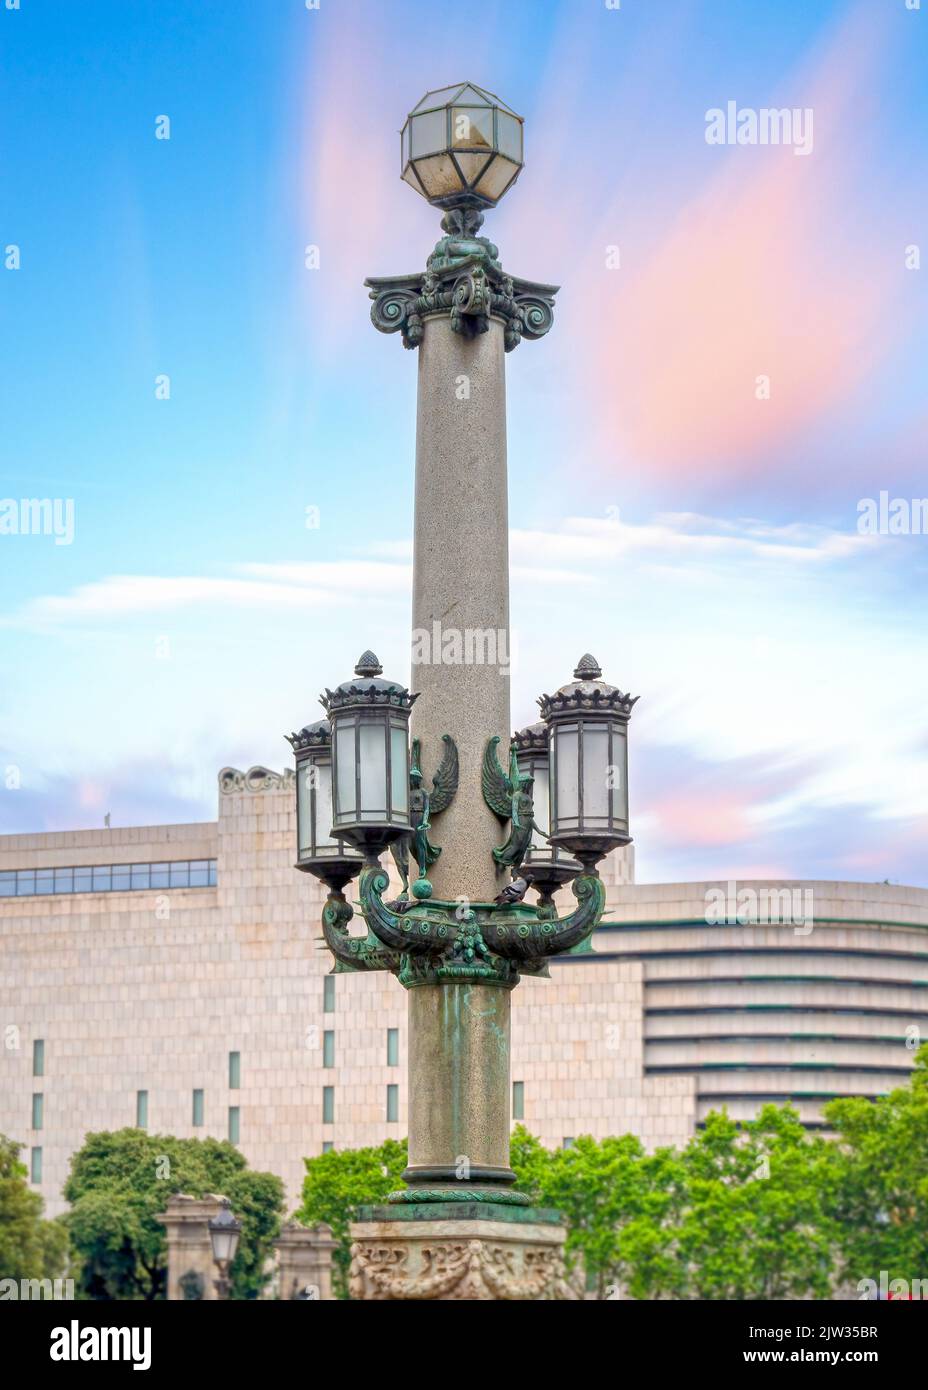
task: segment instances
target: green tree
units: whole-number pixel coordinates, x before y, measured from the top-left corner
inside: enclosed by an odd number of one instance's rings
[[[157,1218],[174,1192],[201,1197],[214,1192],[228,1197],[243,1227],[238,1252],[230,1270],[231,1298],[256,1298],[265,1284],[264,1268],[279,1228],[284,1186],[275,1175],[250,1170],[240,1152],[226,1141],[174,1138],[129,1128],[87,1135],[83,1147],[73,1155],[64,1195],[71,1204],[68,1222],[72,1245],[80,1261],[79,1289],[82,1296],[92,1299],[150,1300],[165,1297],[167,1268],[166,1231]]]
[[[864,1278],[878,1282],[884,1270],[889,1281],[928,1279],[928,1044],[919,1050],[909,1084],[873,1101],[857,1098],[833,1100],[825,1108],[825,1118],[834,1131],[835,1176],[830,1191],[830,1206],[838,1231],[842,1278],[855,1286]]]
[[[567,1253],[582,1260],[588,1286],[604,1297],[611,1286],[621,1285],[636,1298],[761,1299],[828,1296],[832,1271],[833,1227],[825,1208],[834,1170],[829,1146],[821,1139],[810,1139],[793,1110],[768,1105],[756,1120],[741,1125],[722,1113],[709,1114],[705,1128],[681,1150],[666,1147],[648,1155],[638,1139],[630,1135],[600,1140],[581,1136],[570,1149],[549,1152],[518,1127],[513,1136],[513,1161],[521,1187],[539,1204],[560,1209],[568,1225]]]
[[[666,1291],[673,1295],[702,1299],[747,1300],[828,1297],[832,1286],[834,1231],[825,1206],[832,1179],[832,1155],[826,1141],[808,1134],[793,1107],[766,1105],[754,1120],[742,1123],[731,1120],[725,1112],[712,1112],[703,1129],[682,1151],[667,1231],[679,1265]]]
[[[322,1223],[328,1225],[337,1244],[333,1256],[333,1289],[339,1299],[347,1299],[351,1241],[350,1225],[361,1205],[384,1203],[389,1193],[403,1187],[402,1174],[407,1164],[407,1141],[386,1140],[381,1146],[351,1150],[332,1150],[317,1157],[305,1159],[306,1175],[303,1182],[302,1203],[296,1214],[298,1220],[307,1226]]]
[[[19,1159],[21,1145],[0,1134],[0,1278],[20,1280],[62,1277],[66,1271],[68,1259],[68,1234],[60,1220],[51,1221],[43,1219],[44,1204],[40,1195],[29,1186],[27,1168]]]

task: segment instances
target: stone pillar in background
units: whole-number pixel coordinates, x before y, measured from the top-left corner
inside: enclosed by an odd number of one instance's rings
[[[213,1281],[217,1276],[207,1223],[220,1211],[223,1198],[214,1194],[199,1198],[175,1193],[168,1200],[166,1210],[157,1217],[167,1230],[168,1265],[167,1299],[173,1301],[215,1300],[217,1296]]]
[[[321,1224],[310,1227],[291,1221],[284,1225],[278,1238],[274,1243],[278,1256],[279,1296],[281,1300],[303,1299],[309,1301],[332,1300],[332,1253],[337,1246],[329,1228]]]

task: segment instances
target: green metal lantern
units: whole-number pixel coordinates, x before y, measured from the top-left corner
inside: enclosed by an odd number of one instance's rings
[[[523,166],[523,120],[496,96],[472,83],[461,83],[427,93],[406,119],[401,135],[401,177],[434,205],[444,209],[469,207],[492,208],[514,184]]]
[[[287,736],[295,752],[297,800],[297,869],[315,875],[334,889],[340,889],[359,873],[363,864],[363,857],[346,839],[333,837],[332,765],[331,725],[327,719],[321,719]]]
[[[564,848],[585,864],[593,864],[613,849],[630,842],[627,771],[627,728],[632,708],[637,700],[603,681],[600,667],[593,656],[584,655],[574,672],[574,680],[550,696],[541,696],[538,702],[548,731],[550,766],[550,841]]]
[[[519,871],[541,895],[541,903],[546,909],[552,905],[554,893],[581,873],[581,864],[562,848],[550,842],[548,834],[550,827],[550,760],[548,726],[543,722],[538,722],[514,733],[512,741],[520,775],[531,778],[533,784],[534,818],[536,825],[528,852]]]
[[[355,669],[355,677],[320,697],[331,724],[333,810],[332,835],[348,841],[368,856],[377,857],[388,845],[410,831],[408,726],[411,708],[417,696],[398,683],[383,679],[379,659],[369,650],[362,655]]]

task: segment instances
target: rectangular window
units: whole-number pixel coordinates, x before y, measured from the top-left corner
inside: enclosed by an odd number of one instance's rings
[[[120,891],[143,891],[176,887],[203,887],[216,885],[216,860],[201,860],[134,864],[102,865],[0,871],[0,897]]]
[[[335,1089],[332,1085],[323,1087],[323,1123],[329,1124],[334,1123],[334,1109]]]
[[[40,1093],[34,1093],[32,1097],[32,1130],[41,1130],[43,1127],[44,1109],[44,1096]]]
[[[335,1011],[335,990],[336,976],[327,974],[324,978],[324,989],[323,1012],[330,1013]]]
[[[237,1105],[228,1108],[228,1138],[231,1143],[235,1144],[239,1144],[240,1124],[240,1109]]]
[[[111,891],[112,885],[112,876],[110,866],[93,866],[93,892],[106,891]]]
[[[204,1122],[204,1092],[201,1088],[193,1090],[192,1113],[192,1124],[196,1127],[201,1127]]]
[[[571,1149],[575,1143],[575,1137],[564,1137],[562,1143],[563,1149]]]
[[[173,888],[185,888],[189,886],[189,862],[175,862],[170,865],[170,882],[169,886]]]
[[[515,1121],[524,1119],[524,1082],[518,1081],[514,1081],[512,1085],[512,1117]]]
[[[322,1153],[324,1154],[332,1151],[334,1146],[333,1141],[325,1140],[322,1145]]]
[[[170,871],[168,862],[151,863],[150,870],[150,885],[152,889],[162,889],[170,886],[169,877]]]
[[[136,1101],[136,1127],[146,1129],[148,1125],[148,1094],[147,1090],[141,1090],[137,1092]]]
[[[240,1063],[240,1053],[236,1051],[229,1052],[229,1079],[228,1083],[230,1089],[239,1089],[241,1068]]]
[[[324,1068],[332,1068],[335,1064],[335,1034],[333,1030],[325,1030],[323,1037],[323,1064]]]
[[[42,1180],[42,1147],[32,1147],[30,1157],[30,1175],[32,1184],[41,1184]]]
[[[16,887],[17,896],[30,896],[35,894],[35,875],[34,871],[19,871],[16,876],[17,889]]]
[[[399,1098],[399,1088],[397,1084],[390,1084],[387,1086],[386,1109],[386,1116],[387,1122],[398,1122]]]
[[[150,883],[150,864],[134,864],[130,866],[130,883],[131,889],[136,891],[149,889]]]
[[[44,1069],[45,1055],[44,1040],[40,1039],[35,1039],[33,1043],[33,1077],[39,1077],[44,1076]]]
[[[399,1030],[395,1028],[391,1028],[387,1030],[387,1066],[398,1066],[399,1040]]]
[[[189,884],[190,887],[203,887],[208,886],[208,865],[207,861],[190,861]]]

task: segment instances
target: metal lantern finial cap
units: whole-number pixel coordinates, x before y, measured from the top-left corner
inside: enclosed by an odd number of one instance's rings
[[[597,661],[590,653],[583,655],[573,673],[575,680],[597,680],[602,678],[602,671]]]
[[[365,678],[378,676],[382,674],[382,666],[378,658],[369,648],[360,657],[354,671],[357,676]]]

